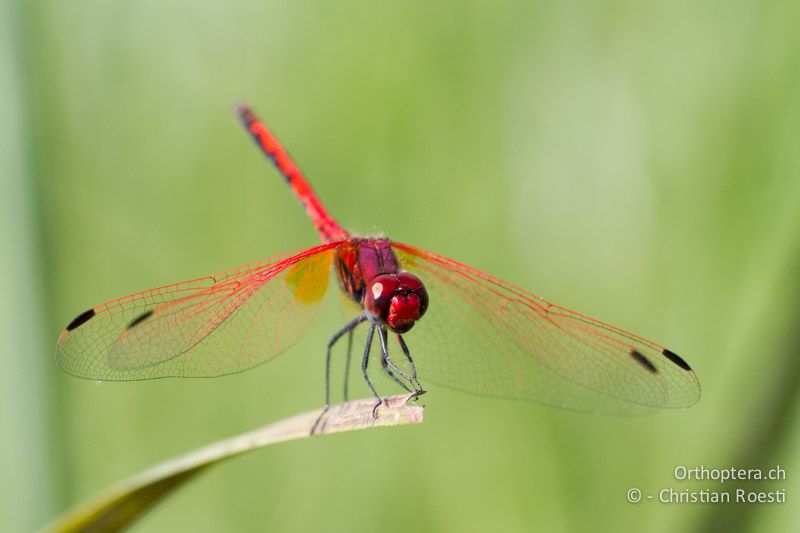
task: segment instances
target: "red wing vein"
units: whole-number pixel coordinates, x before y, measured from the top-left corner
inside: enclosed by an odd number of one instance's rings
[[[179,376],[209,377],[240,371],[270,359],[300,338],[319,312],[329,277],[333,251],[340,243],[330,243],[250,264],[211,276],[170,285],[120,298],[97,306],[75,325],[63,331],[59,339],[56,356],[60,367],[67,372],[82,377],[103,380],[124,380]],[[296,282],[314,276],[325,278],[308,282],[320,289],[312,297],[295,298]],[[293,271],[294,281],[287,280],[288,271]]]
[[[693,372],[680,367],[663,355],[663,348],[647,340],[553,304],[500,280],[449,259],[404,244],[394,243],[398,256],[409,270],[417,273],[426,285],[430,299],[428,312],[407,336],[414,342],[420,377],[460,389],[489,395],[531,400],[573,409],[614,413],[637,413],[656,408],[690,406],[699,398],[699,385]]]

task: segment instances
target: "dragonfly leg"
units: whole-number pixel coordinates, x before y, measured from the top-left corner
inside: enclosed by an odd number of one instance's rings
[[[415,366],[409,350],[402,336],[398,334],[397,337],[402,350],[408,361],[410,365],[411,371],[411,378],[410,380],[414,386],[415,390],[419,392],[424,390],[422,386],[417,378],[417,374]]]
[[[354,328],[351,328],[348,332],[347,354],[346,355],[345,369],[343,389],[343,398],[345,402],[349,400],[348,388],[349,390],[349,378],[351,362],[353,334]]]
[[[327,412],[330,406],[330,371],[332,348],[345,333],[349,334],[350,339],[352,339],[352,333],[355,327],[367,319],[366,314],[362,314],[354,319],[334,334],[327,346],[325,368],[325,400],[323,409],[311,429],[311,434],[313,435],[322,419]],[[349,367],[349,347],[348,349],[348,369]],[[345,387],[345,395],[346,393],[346,385]]]
[[[380,398],[368,376],[367,369],[371,345],[376,327],[375,323],[371,323],[368,331],[364,353],[362,360],[362,375],[374,397],[378,400],[372,411],[373,418],[377,418],[377,410],[382,402],[381,396]]]
[[[387,374],[392,379],[408,392],[414,392],[403,381],[399,379],[395,373],[400,375],[412,384],[411,377],[409,376],[395,365],[391,360],[388,353],[388,334],[385,328],[381,328],[379,333],[382,353],[381,358],[381,363],[384,370]]]

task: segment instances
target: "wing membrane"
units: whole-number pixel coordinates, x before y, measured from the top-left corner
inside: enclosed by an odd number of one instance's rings
[[[430,381],[472,393],[540,402],[564,408],[613,414],[637,414],[660,408],[678,408],[693,405],[700,396],[699,382],[687,364],[675,354],[652,342],[549,302],[501,280],[442,256],[401,243],[392,243],[398,258],[406,269],[418,275],[426,285],[430,299],[429,311],[404,338],[410,347],[421,382]]]
[[[66,327],[59,338],[56,353],[57,363],[66,372],[80,377],[102,380],[131,380],[167,377],[211,377],[238,372],[268,361],[296,342],[307,330],[320,311],[329,282],[333,253],[339,243],[329,243],[292,254],[286,254],[206,277],[141,292],[102,304],[82,314]]]

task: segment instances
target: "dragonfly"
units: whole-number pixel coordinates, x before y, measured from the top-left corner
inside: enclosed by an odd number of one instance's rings
[[[319,315],[333,283],[352,310],[352,319],[332,336],[326,347],[324,413],[331,401],[331,364],[333,349],[342,338],[348,338],[346,364],[349,370],[354,332],[366,333],[360,373],[375,401],[374,417],[382,401],[368,369],[374,343],[381,372],[402,388],[417,395],[425,392],[419,380],[482,396],[531,401],[566,409],[605,414],[639,414],[667,408],[686,408],[699,401],[701,385],[689,364],[676,353],[656,343],[548,301],[514,285],[447,257],[382,236],[366,237],[352,235],[330,216],[302,173],[275,136],[247,105],[238,105],[237,112],[243,126],[297,196],[314,225],[321,244],[196,279],[168,285],[118,298],[88,309],[68,323],[57,341],[57,365],[68,374],[94,380],[140,380],[171,377],[214,377],[241,372],[270,361],[303,338]]]

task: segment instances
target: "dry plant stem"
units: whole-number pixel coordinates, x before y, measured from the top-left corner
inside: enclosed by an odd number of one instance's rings
[[[295,439],[310,437],[312,428],[321,413],[317,410],[290,417],[249,432],[216,442],[162,463],[128,479],[70,510],[46,527],[45,531],[71,532],[84,531],[115,531],[127,526],[140,517],[172,491],[208,467],[231,457],[265,446]],[[376,427],[415,424],[423,421],[423,406],[407,404],[417,393],[385,398],[377,412],[377,417],[373,417],[374,398],[357,400],[331,406],[315,429],[313,436]]]

